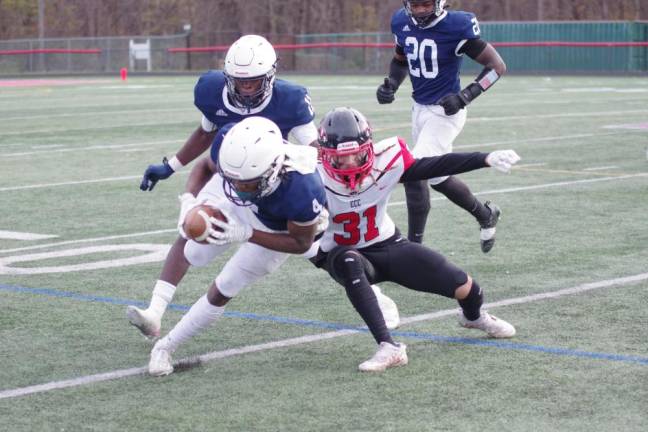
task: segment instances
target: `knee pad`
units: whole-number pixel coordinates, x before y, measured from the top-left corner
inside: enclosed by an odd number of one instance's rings
[[[370,264],[356,249],[344,246],[338,246],[329,252],[327,259],[327,267],[330,275],[340,284],[345,285],[345,280],[357,277],[364,272],[372,273],[372,268]]]

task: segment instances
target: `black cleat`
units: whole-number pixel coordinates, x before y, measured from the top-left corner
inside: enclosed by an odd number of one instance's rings
[[[483,205],[491,211],[489,218],[479,222],[480,226],[480,242],[482,253],[488,253],[493,248],[495,241],[496,226],[499,220],[501,214],[501,210],[497,205],[493,204],[489,201],[486,201]]]

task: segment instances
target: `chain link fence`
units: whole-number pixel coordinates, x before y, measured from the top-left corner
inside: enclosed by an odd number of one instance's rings
[[[180,35],[88,38],[36,39],[0,41],[0,75],[102,73],[116,73],[122,68],[128,68],[132,72],[170,72],[201,71],[221,68],[227,47],[242,34],[231,32],[214,32],[207,34],[193,35],[189,32]],[[482,37],[495,44],[500,43],[498,50],[507,63],[510,72],[539,73],[648,73],[648,22],[582,22],[482,23]],[[307,73],[385,73],[393,53],[393,39],[390,33],[290,34],[265,35],[277,48],[280,71]],[[644,44],[639,46],[601,46],[597,47],[557,46],[549,44],[556,41],[588,42],[627,42]],[[534,41],[547,44],[512,47],[505,43]],[[481,68],[473,62],[465,61],[464,70],[472,72]]]

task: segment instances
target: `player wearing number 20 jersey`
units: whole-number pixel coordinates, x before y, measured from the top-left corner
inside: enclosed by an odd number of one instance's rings
[[[395,42],[395,52],[389,67],[389,75],[377,89],[377,101],[382,104],[391,103],[397,90],[408,74],[413,87],[412,130],[413,156],[418,157],[437,156],[451,152],[454,139],[459,135],[466,121],[467,112],[465,108],[468,104],[493,85],[506,70],[505,64],[494,48],[480,38],[480,28],[476,16],[469,12],[445,10],[445,0],[403,0],[403,7],[395,12],[392,18],[391,27]],[[428,185],[471,214],[480,225],[480,242],[482,251],[487,254],[495,243],[495,231],[500,211],[496,206],[487,202],[482,204],[460,179],[450,176],[438,176],[422,182],[410,182],[405,184],[408,212],[409,240],[422,243],[427,216],[430,210]],[[460,71],[464,54],[485,67],[477,78],[462,90],[460,83]]]
[[[450,93],[457,93],[461,90],[459,74],[463,58],[461,49],[466,42],[470,40],[479,39],[480,32],[477,20],[474,14],[461,11],[447,11],[445,16],[433,25],[429,27],[421,28],[413,24],[410,17],[406,14],[405,9],[399,9],[392,19],[391,29],[394,36],[397,49],[406,55],[408,63],[413,90],[413,98],[417,103],[425,105],[437,104],[440,99]]]
[[[460,322],[466,327],[481,329],[493,337],[511,337],[516,333],[513,326],[480,310],[483,299],[482,290],[472,278],[435,251],[402,237],[387,213],[387,206],[390,194],[398,182],[420,180],[440,175],[454,174],[491,166],[507,169],[520,158],[511,150],[490,153],[456,153],[418,159],[411,154],[403,140],[394,136],[373,144],[369,124],[361,113],[351,108],[337,108],[327,114],[320,123],[319,139],[322,163],[318,166],[326,191],[330,223],[320,243],[320,249],[313,261],[316,266],[323,268],[344,287],[351,303],[364,320],[379,346],[374,357],[359,365],[361,371],[381,371],[389,367],[405,365],[408,361],[405,346],[394,342],[385,324],[370,284],[382,281],[391,281],[414,290],[433,293],[457,299],[463,311]]]

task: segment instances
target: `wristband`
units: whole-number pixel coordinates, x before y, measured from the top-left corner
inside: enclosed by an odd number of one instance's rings
[[[184,166],[179,160],[176,156],[175,156],[168,160],[168,164],[174,172],[176,172]]]
[[[500,77],[498,73],[494,70],[490,69],[484,69],[481,74],[477,77],[476,81],[479,85],[482,90],[485,91],[493,85]]]

